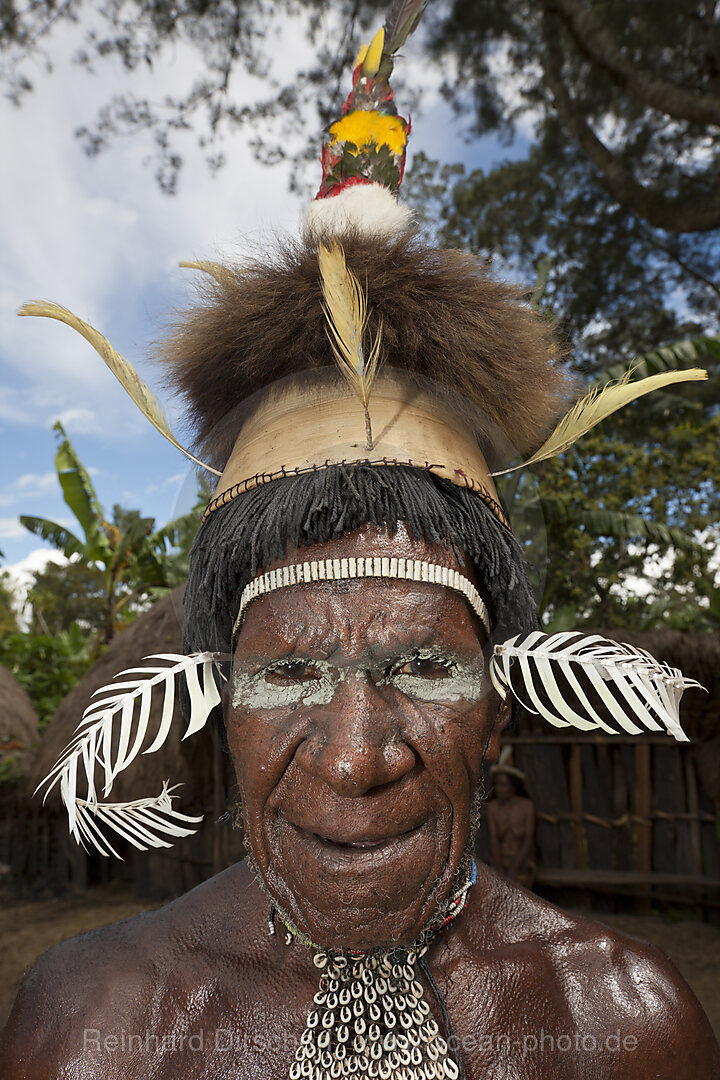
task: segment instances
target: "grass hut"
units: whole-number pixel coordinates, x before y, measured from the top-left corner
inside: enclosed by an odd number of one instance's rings
[[[11,875],[11,852],[14,842],[14,825],[24,803],[24,781],[30,767],[33,753],[40,738],[38,718],[28,694],[6,667],[0,666],[0,880],[6,881]]]
[[[614,628],[597,632],[607,637],[646,650],[658,659],[680,669],[684,675],[699,682],[704,689],[690,689],[685,692],[681,705],[681,719],[685,730],[692,740],[705,743],[720,735],[720,631],[696,633],[668,630],[637,632]]]
[[[180,785],[178,806],[186,813],[206,815],[196,835],[177,841],[172,848],[140,852],[112,836],[111,842],[125,862],[85,852],[68,836],[66,816],[56,788],[50,795],[43,810],[36,798],[25,849],[34,852],[16,872],[36,885],[41,881],[55,893],[69,883],[80,885],[117,878],[133,881],[139,896],[155,899],[183,892],[243,856],[241,836],[227,824],[214,824],[232,799],[233,779],[230,761],[211,732],[202,732],[182,742],[185,726],[176,703],[171,732],[164,746],[152,755],[140,755],[128,770],[118,775],[109,798],[113,801],[129,801],[160,793],[164,780]],[[180,587],[151,607],[117,635],[106,652],[64,700],[44,734],[29,777],[30,790],[46,776],[69,741],[94,691],[110,682],[123,669],[140,666],[143,658],[153,653],[181,652],[182,591]],[[163,694],[154,694],[150,716],[149,741],[160,722]]]
[[[15,784],[26,771],[39,738],[38,718],[28,694],[7,668],[0,665],[0,788]]]

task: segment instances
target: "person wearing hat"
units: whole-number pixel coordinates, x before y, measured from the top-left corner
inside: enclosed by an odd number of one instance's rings
[[[525,453],[545,437],[568,391],[549,326],[470,256],[431,247],[396,200],[409,126],[397,115],[388,81],[393,57],[419,20],[422,1],[394,4],[384,28],[357,60],[350,97],[325,146],[323,182],[299,240],[286,241],[268,258],[231,268],[197,263],[210,277],[202,302],[180,322],[166,349],[167,365],[196,425],[198,456],[220,476],[193,549],[184,613],[185,655],[160,655],[99,692],[47,782],[60,787],[75,838],[110,855],[119,840],[140,847],[165,846],[197,825],[178,808],[171,788],[127,804],[108,801],[115,775],[166,739],[179,679],[189,735],[220,722],[236,772],[248,858],[163,908],[63,943],[40,959],[20,991],[0,1047],[0,1071],[7,1080],[225,1080],[374,1079],[569,1080],[720,1077],[720,1055],[707,1020],[687,985],[660,951],[554,907],[473,858],[483,764],[495,763],[516,696],[553,723],[608,730],[664,730],[683,738],[676,715],[682,676],[602,639],[542,634],[521,555],[490,475],[505,465],[510,441]],[[63,308],[32,304],[24,313],[48,315],[71,324],[92,342],[155,425],[175,441],[148,390],[102,336]],[[149,728],[149,699],[164,694],[161,726]],[[602,683],[606,701],[599,712],[584,688]],[[569,437],[567,421],[548,439],[555,450]],[[586,427],[579,407],[568,424],[575,435]]]
[[[525,774],[511,764],[504,750],[499,762],[491,767],[492,790],[486,808],[490,842],[491,862],[495,869],[527,888],[532,887],[535,873],[535,811],[533,801],[527,794]]]

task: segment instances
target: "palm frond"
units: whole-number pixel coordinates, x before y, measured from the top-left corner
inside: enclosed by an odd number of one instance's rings
[[[720,359],[720,335],[707,335],[698,338],[686,339],[649,351],[634,358],[631,369],[640,378],[668,371],[686,370],[690,366],[707,359]],[[627,368],[622,364],[614,364],[605,369],[603,377],[610,379],[621,379]]]
[[[84,552],[84,544],[68,529],[48,519],[25,515],[19,515],[19,522],[33,534],[52,544],[68,558],[72,555]]]
[[[643,541],[657,544],[663,547],[672,547],[698,553],[701,546],[680,528],[649,520],[634,512],[601,509],[593,510],[579,509],[567,499],[560,495],[543,495],[540,502],[545,523],[583,527],[592,538],[611,537]]]
[[[554,727],[574,727],[580,730],[601,730],[609,734],[624,732],[635,735],[648,731],[665,731],[679,741],[689,741],[679,723],[679,703],[684,689],[701,686],[696,681],[685,678],[679,670],[658,661],[648,652],[595,635],[584,635],[573,631],[550,634],[534,631],[526,635],[519,635],[494,648],[489,670],[491,681],[503,700],[511,692],[526,710],[541,716]]]
[[[94,848],[102,855],[122,858],[106,836],[107,830],[128,841],[135,847],[141,850],[152,848],[171,848],[173,843],[165,837],[179,838],[193,834],[203,817],[187,815],[172,808],[173,789],[166,780],[158,797],[119,803],[92,803],[75,797],[75,840],[86,850]]]

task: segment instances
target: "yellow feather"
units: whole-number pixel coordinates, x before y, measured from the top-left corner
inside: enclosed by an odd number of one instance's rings
[[[372,78],[376,75],[379,69],[382,58],[385,38],[385,30],[383,26],[373,38],[363,59],[362,74],[367,77]]]
[[[380,354],[382,326],[380,326],[369,353],[365,355],[363,340],[367,322],[366,296],[356,277],[347,266],[342,248],[336,244],[329,248],[321,244],[317,247],[325,314],[328,322],[328,335],[340,370],[364,406],[366,418],[367,449],[372,449],[372,443],[368,407],[372,384],[377,372]]]
[[[131,364],[114,349],[103,335],[62,306],[50,303],[36,303],[24,304],[17,313],[22,316],[36,316],[52,318],[64,323],[74,329],[87,340],[101,357],[147,420],[174,446],[193,462],[215,475],[221,475],[218,471],[203,463],[182,446],[172,434],[160,403],[151,390],[140,378]]]
[[[182,268],[196,269],[207,274],[212,277],[222,286],[227,289],[236,284],[236,279],[234,274],[227,268],[218,263],[202,260],[200,261],[181,261],[178,265]]]
[[[661,373],[633,382],[629,381],[635,369],[630,369],[618,382],[607,384],[603,389],[595,388],[565,415],[540,449],[521,465],[491,474],[497,476],[540,462],[563,452],[603,420],[632,401],[653,391],[672,384],[691,381],[701,381],[707,379],[707,370],[694,368],[677,371]]]

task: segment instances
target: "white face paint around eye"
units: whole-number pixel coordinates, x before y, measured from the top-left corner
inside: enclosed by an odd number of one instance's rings
[[[347,678],[369,678],[376,686],[392,686],[409,699],[437,703],[448,703],[463,700],[470,702],[483,698],[486,688],[484,659],[481,654],[471,660],[447,654],[440,650],[427,649],[415,651],[390,663],[369,667],[363,663],[341,666],[324,659],[304,660],[295,656],[271,663],[253,672],[242,671],[242,666],[233,673],[232,706],[267,710],[302,706],[308,707],[329,705],[338,689]]]

